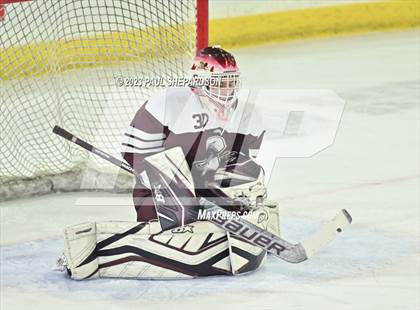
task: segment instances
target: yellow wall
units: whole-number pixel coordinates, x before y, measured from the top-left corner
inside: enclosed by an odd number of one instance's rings
[[[420,26],[420,0],[400,0],[398,1],[386,1],[340,5],[335,6],[295,10],[229,18],[212,20],[210,24],[210,44],[218,44],[227,48],[248,46],[273,42],[278,42],[299,39],[326,37],[359,33],[413,28]]]
[[[274,42],[302,39],[334,36],[377,31],[386,31],[419,27],[420,23],[420,0],[393,0],[302,9],[211,20],[210,25],[210,44],[219,44],[225,48],[249,46]],[[132,51],[141,46],[139,39],[141,30],[133,30],[132,33],[124,34],[124,38],[120,38],[121,34],[113,33],[105,35],[101,38],[88,37],[70,41],[62,41],[43,43],[33,43],[22,46],[8,48],[0,51],[0,80],[20,79],[31,76],[37,76],[65,71],[77,68],[118,65],[118,63],[131,61],[138,62],[153,56],[139,50],[137,55],[132,55]],[[143,39],[159,41],[159,38],[143,35]],[[118,46],[113,46],[113,42],[123,42]],[[176,54],[181,51],[173,50]]]

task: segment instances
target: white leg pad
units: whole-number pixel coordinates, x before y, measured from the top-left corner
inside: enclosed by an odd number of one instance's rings
[[[83,279],[90,276],[93,278],[98,276],[93,275],[98,269],[98,262],[97,258],[93,259],[90,263],[77,267],[94,252],[97,243],[96,236],[96,223],[92,222],[90,223],[84,223],[67,227],[64,233],[64,254],[66,258],[67,266],[71,271],[71,277],[74,279]]]

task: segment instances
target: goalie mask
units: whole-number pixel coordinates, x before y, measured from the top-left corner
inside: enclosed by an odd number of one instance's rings
[[[235,109],[237,105],[237,95],[240,85],[239,72],[234,56],[219,47],[206,47],[198,52],[195,58],[191,69],[192,77],[197,79],[205,85],[193,88],[198,90],[203,100],[202,101],[217,118],[224,121],[228,120]]]

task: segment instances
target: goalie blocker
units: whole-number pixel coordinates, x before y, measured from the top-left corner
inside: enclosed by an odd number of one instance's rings
[[[207,213],[199,207],[200,203],[195,198],[193,180],[181,149],[175,148],[146,158],[147,179],[143,180],[152,190],[159,220],[145,223],[116,221],[78,224],[65,229],[64,254],[59,263],[65,267],[70,277],[77,280],[101,277],[136,278],[185,278],[215,275],[232,275],[246,273],[257,269],[263,265],[266,259],[266,251],[262,248],[251,244],[208,221],[197,221],[198,216],[205,220],[210,216],[223,218],[237,215],[237,207],[229,211],[229,199],[219,197],[214,202],[222,203],[227,210],[222,214]],[[243,218],[258,227],[279,236],[278,208],[276,203],[260,202],[246,212],[242,212]],[[259,189],[256,194],[261,194],[261,187],[255,185],[260,181],[258,176],[252,182],[236,185],[230,189],[237,193],[241,192],[241,187],[248,190],[248,185]],[[226,192],[222,187],[221,191]]]

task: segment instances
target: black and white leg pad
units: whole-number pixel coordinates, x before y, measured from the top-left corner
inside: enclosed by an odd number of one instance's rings
[[[78,224],[66,228],[64,238],[64,254],[63,258],[70,277],[78,280],[102,277],[135,278],[187,278],[214,275],[226,275],[239,274],[255,270],[264,264],[266,255],[265,251],[231,235],[207,221],[199,221],[167,231],[160,231],[160,226],[158,222],[145,223],[108,221]],[[279,221],[272,218],[277,214],[274,208],[264,207],[257,211],[245,216],[246,219],[263,228],[273,230],[275,225]]]

